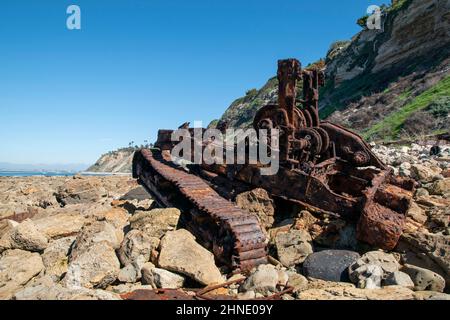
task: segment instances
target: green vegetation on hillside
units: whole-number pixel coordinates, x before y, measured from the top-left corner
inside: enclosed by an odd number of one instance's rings
[[[436,101],[440,101],[445,98],[450,96],[450,76],[447,76],[437,84],[416,97],[410,102],[398,110],[394,112],[372,127],[362,134],[367,139],[373,138],[375,136],[381,136],[386,140],[396,138],[400,132],[406,120],[416,112],[429,108],[435,108],[440,109],[439,113],[444,113],[446,107],[448,113],[448,105],[443,105],[441,104],[436,107]],[[398,98],[401,98],[404,94]]]

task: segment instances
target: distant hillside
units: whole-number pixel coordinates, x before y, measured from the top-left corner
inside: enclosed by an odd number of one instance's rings
[[[382,23],[382,30],[372,30],[364,29],[348,41],[339,41],[331,45],[324,61],[326,68],[326,85],[321,90],[320,108],[322,117],[343,125],[361,133],[368,139],[391,139],[399,136],[436,133],[450,129],[449,112],[450,108],[450,0],[394,0],[391,6],[383,8]],[[278,80],[272,77],[261,90],[249,90],[245,96],[236,100],[226,111],[221,119],[229,122],[231,127],[249,127],[257,110],[266,104],[276,102]],[[358,20],[359,24],[364,26],[365,17]]]
[[[88,172],[97,172],[120,173],[131,173],[132,165],[132,161],[133,155],[136,149],[132,147],[128,148],[124,148],[114,151],[109,152],[101,156],[97,162],[86,170]]]

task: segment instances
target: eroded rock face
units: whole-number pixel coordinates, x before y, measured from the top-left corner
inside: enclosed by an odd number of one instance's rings
[[[84,250],[79,253],[69,264],[67,273],[63,280],[66,286],[70,288],[78,288],[83,287],[91,289],[94,288],[105,288],[116,280],[120,271],[120,263],[116,255],[114,250],[106,240],[101,242],[93,242]]]
[[[307,231],[303,230],[290,230],[285,233],[278,233],[275,238],[275,245],[277,250],[279,261],[286,267],[291,267],[301,263],[305,260],[308,255],[313,253],[312,241],[311,237]]]
[[[162,238],[160,246],[160,253],[158,263],[159,267],[171,271],[185,275],[204,285],[218,284],[223,282],[223,278],[215,264],[213,254],[197,243],[194,236],[186,230],[180,229],[176,231],[170,231]]]
[[[139,230],[143,232],[147,235],[151,237],[161,238],[168,231],[174,230],[178,224],[179,219],[180,215],[180,210],[173,208],[168,208],[166,209],[154,209],[150,211],[137,211],[130,219],[130,224],[132,229]]]
[[[0,258],[0,300],[10,299],[13,295],[34,277],[38,275],[44,268],[42,260],[39,254],[21,250],[15,249],[5,251]]]
[[[274,213],[275,211],[273,199],[269,195],[265,189],[258,188],[251,191],[239,194],[236,198],[236,202],[237,206],[241,208],[257,215],[259,220],[264,228],[267,229],[271,228],[274,222]]]
[[[330,281],[338,282],[343,281],[349,281],[348,274],[348,267],[355,262],[361,256],[357,253],[352,251],[342,250],[325,250],[323,251],[314,253],[308,256],[304,262],[303,267],[303,272],[306,277],[308,277]]]

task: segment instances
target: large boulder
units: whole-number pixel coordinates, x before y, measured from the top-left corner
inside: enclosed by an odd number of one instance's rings
[[[216,267],[213,254],[197,243],[194,236],[186,230],[180,229],[181,230],[167,232],[161,241],[160,248],[160,253],[158,263],[159,267],[171,271],[185,275],[204,285],[208,285],[222,283],[224,280],[218,268]]]
[[[239,194],[236,198],[236,205],[242,209],[246,210],[257,215],[259,220],[263,226],[267,229],[271,228],[274,222],[274,213],[275,211],[273,199],[271,198],[266,190],[259,188],[253,190]]]
[[[132,229],[139,230],[143,232],[147,235],[151,237],[161,238],[168,231],[175,230],[178,224],[181,212],[175,208],[168,208],[166,209],[154,209],[150,211],[137,211],[130,219],[130,225]]]
[[[341,281],[348,281],[348,267],[361,257],[357,252],[342,250],[324,250],[324,251],[313,253],[307,257],[303,264],[303,274],[308,277],[330,281],[340,282]]]
[[[29,218],[23,222],[19,224],[11,234],[11,239],[13,248],[20,249],[28,251],[39,252],[43,251],[48,245],[48,239],[45,234],[39,231],[33,222]]]
[[[64,213],[60,214],[57,214],[33,220],[38,230],[46,235],[50,239],[55,239],[73,236],[79,233],[87,219],[81,215],[76,213]]]
[[[19,290],[33,278],[39,274],[44,268],[42,260],[39,254],[21,250],[16,249],[5,251],[0,258],[0,300],[11,299],[17,290]]]
[[[292,229],[285,233],[278,233],[275,237],[275,245],[277,250],[279,261],[286,267],[291,267],[301,263],[305,260],[307,256],[313,253],[312,241],[311,237],[307,231],[303,230],[298,230]]]
[[[139,256],[143,256],[148,262],[152,254],[158,247],[160,242],[159,238],[151,237],[144,232],[139,230],[132,230],[128,233],[127,233],[118,251],[118,255],[120,260],[123,265],[127,265],[131,263],[136,260]]]
[[[91,289],[94,288],[105,288],[116,280],[120,271],[120,263],[116,255],[114,250],[106,240],[101,242],[92,242],[82,251],[77,254],[76,258],[70,261],[66,275],[63,280],[67,287],[72,288],[78,288],[83,287]]]
[[[55,281],[59,281],[62,277],[67,271],[68,267],[68,257],[71,247],[75,240],[75,237],[68,237],[50,241],[48,246],[45,250],[42,255],[43,262],[45,267],[45,274],[51,278]]]
[[[69,180],[62,186],[58,190],[55,195],[59,203],[61,203],[63,206],[71,204],[90,203],[96,202],[100,200],[103,196],[106,196],[106,191],[102,185],[99,181],[91,179],[84,179],[86,178],[79,179],[77,176],[76,178]]]
[[[445,279],[439,275],[429,270],[425,269],[415,266],[407,264],[403,266],[402,271],[409,275],[414,283],[414,290],[419,291],[426,291],[426,290],[438,292],[443,292],[445,288]]]
[[[76,239],[70,255],[70,260],[75,260],[77,256],[81,254],[90,248],[94,244],[102,242],[105,242],[114,249],[118,249],[119,248],[124,236],[122,229],[117,229],[111,224],[105,221],[93,221],[95,222],[90,222],[84,225],[81,231],[78,235]]]

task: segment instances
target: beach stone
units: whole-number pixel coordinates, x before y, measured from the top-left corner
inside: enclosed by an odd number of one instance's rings
[[[3,227],[3,230],[2,234],[0,238],[0,254],[5,251],[13,248],[12,234],[13,234],[18,225],[18,223],[12,220],[5,220],[4,219],[5,223]]]
[[[395,285],[402,286],[411,289],[413,289],[415,285],[414,284],[409,275],[403,272],[399,271],[395,271],[387,276],[387,277],[384,281],[384,286],[388,286]]]
[[[153,281],[154,285],[158,288],[171,289],[176,289],[184,287],[185,277],[166,270],[157,268],[152,268],[151,271]]]
[[[160,242],[160,253],[158,261],[158,267],[164,269],[185,275],[204,285],[220,284],[224,280],[219,270],[215,264],[214,255],[196,242],[194,237],[191,233],[184,229],[167,232]]]
[[[66,275],[63,280],[67,287],[72,288],[78,288],[83,287],[91,289],[94,288],[105,288],[116,280],[120,271],[120,263],[115,253],[115,250],[105,241],[100,242],[91,242],[87,248],[76,255],[76,258],[70,261]]]
[[[436,273],[432,272],[432,271],[415,266],[407,264],[403,266],[402,271],[409,275],[414,283],[414,290],[419,291],[426,291],[426,290],[439,292],[443,292],[445,288],[445,279]]]
[[[431,182],[438,176],[439,176],[442,170],[440,168],[436,167],[432,167],[420,164],[413,164],[411,167],[411,171],[412,177],[419,181],[426,182]]]
[[[130,223],[131,229],[143,231],[147,236],[152,237],[161,238],[168,231],[175,230],[178,224],[181,212],[175,208],[167,208],[165,209],[154,209],[150,211],[137,211],[130,219]]]
[[[294,288],[293,293],[296,294],[299,292],[308,288],[308,280],[302,275],[298,273],[291,271],[287,271],[288,276],[288,280],[287,285],[292,287]]]
[[[256,269],[245,281],[240,287],[239,290],[241,292],[251,291],[265,295],[272,294],[270,293],[276,292],[276,288],[279,280],[278,277],[278,273],[276,269],[273,265],[259,265]]]
[[[424,291],[416,291],[414,293],[416,300],[446,300],[446,301],[450,300],[450,294],[440,293],[442,292]]]
[[[148,262],[144,264],[141,269],[141,282],[146,285],[150,285],[155,288],[156,288],[154,281],[152,269],[156,268],[154,264],[150,262]]]
[[[303,274],[307,277],[315,278],[330,281],[340,282],[341,281],[348,281],[348,267],[358,259],[361,258],[359,254],[355,252],[346,250],[324,250],[324,251],[313,253],[307,257],[303,264]]]
[[[418,223],[422,225],[426,222],[428,218],[425,211],[413,201],[412,201],[409,209],[407,213],[407,217],[411,218],[413,220]]]
[[[12,298],[14,294],[30,281],[31,279],[40,274],[44,267],[42,260],[39,254],[17,249],[8,250],[3,253],[0,258],[0,300],[7,300]]]
[[[276,246],[279,261],[286,267],[291,267],[301,263],[305,260],[307,256],[313,253],[312,241],[311,237],[307,231],[303,230],[298,230],[292,229],[285,233],[278,233],[275,237],[275,248]]]
[[[128,264],[128,265],[121,269],[118,275],[118,279],[120,282],[127,283],[134,283],[136,282],[138,277],[138,273],[136,269],[132,264]]]

